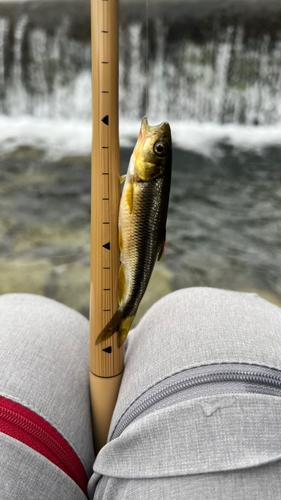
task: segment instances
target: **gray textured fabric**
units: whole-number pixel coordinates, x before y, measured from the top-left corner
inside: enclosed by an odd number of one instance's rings
[[[118,438],[108,442],[98,455],[94,464],[94,473],[89,484],[90,497],[95,500],[168,498],[179,499],[274,499],[281,498],[280,460],[281,456],[281,399],[275,396],[252,394],[212,395],[185,401],[155,411],[131,423]],[[134,331],[130,333],[126,350],[125,369],[119,395],[110,428],[109,439],[120,417],[141,394],[162,380],[184,370],[201,366],[223,363],[238,363],[253,364],[276,369],[281,369],[281,310],[254,294],[246,294],[213,289],[199,288],[178,291],[164,298],[151,308]]]
[[[22,404],[35,412],[49,422],[70,444],[81,460],[89,477],[92,470],[94,455],[92,441],[91,418],[89,394],[89,323],[83,316],[71,309],[50,299],[28,294],[10,294],[0,296],[0,395]],[[14,449],[18,448],[21,458],[26,453],[26,459],[15,458],[18,467],[15,468],[13,463],[7,463],[5,449],[6,437],[2,433],[0,440],[0,456],[2,483],[5,479],[6,466],[14,473],[14,488],[23,488],[22,484],[17,482],[17,477],[27,471],[29,462],[33,467],[38,457],[38,470],[43,470],[46,477],[50,476],[49,481],[52,486],[54,476],[60,476],[56,484],[62,483],[61,477],[65,475],[65,495],[61,497],[62,486],[58,488],[58,493],[48,497],[48,491],[40,491],[40,484],[45,482],[45,478],[40,479],[37,484],[39,489],[35,490],[34,498],[78,499],[77,488],[71,485],[72,481],[61,471],[54,472],[52,464],[36,453],[16,442]],[[13,498],[25,498],[19,489]],[[3,497],[0,488],[0,498],[10,498],[12,494]],[[9,475],[9,485],[13,481]]]
[[[95,498],[102,498],[108,500],[279,500],[281,497],[281,463],[276,463],[265,466],[249,469],[229,472],[173,477],[154,479],[127,479],[111,478],[106,483],[105,489],[101,481],[97,488]]]
[[[154,412],[134,422],[124,431],[120,437],[109,442],[99,453],[93,469],[102,475],[123,478],[152,478],[240,469],[257,466],[281,460],[281,399],[275,396],[231,394],[205,397],[180,403]]]
[[[85,496],[81,489],[60,469],[47,460],[47,459],[24,444],[4,434],[0,434],[0,500],[85,500]]]
[[[270,367],[281,370],[281,309],[256,295],[208,288],[190,288],[175,292],[158,301],[148,312],[133,331],[129,333],[125,361],[125,369],[119,394],[110,429],[110,434],[122,414],[140,394],[168,376],[189,368],[218,363],[247,363]]]
[[[192,399],[217,395],[234,394],[247,394],[252,393],[281,397],[281,372],[271,368],[245,364],[233,363],[231,364],[225,363],[220,364],[206,365],[181,371],[171,376],[166,378],[149,389],[145,392],[131,404],[118,423],[111,436],[111,440],[119,437],[124,430],[134,421],[157,410],[177,404]]]
[[[131,423],[118,438],[108,442],[98,455],[94,465],[94,472],[89,483],[89,498],[96,500],[160,500],[168,498],[174,500],[222,500],[227,499],[276,500],[281,498],[281,398],[274,395],[233,393],[212,395],[173,402],[168,406],[161,407]],[[130,333],[126,344],[125,370],[111,426],[110,435],[120,417],[141,394],[166,378],[187,369],[223,363],[246,363],[276,369],[281,369],[281,310],[255,295],[200,288],[183,290],[167,296],[152,307],[135,330]],[[50,422],[71,444],[89,473],[93,463],[88,377],[88,321],[76,312],[51,300],[36,296],[12,294],[0,297],[0,394],[23,404]],[[80,500],[85,496],[69,477],[42,456],[16,440],[0,433],[0,499]]]

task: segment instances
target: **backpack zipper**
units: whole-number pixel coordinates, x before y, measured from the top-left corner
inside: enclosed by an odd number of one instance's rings
[[[220,364],[218,365],[210,365],[193,369],[189,369],[175,374],[160,382],[146,391],[135,401],[130,406],[123,414],[116,425],[111,435],[110,440],[117,438],[133,421],[156,410],[165,406],[169,406],[169,402],[164,403],[167,398],[175,395],[179,395],[178,400],[182,401],[188,399],[205,396],[210,396],[218,393],[218,389],[220,390],[219,394],[240,393],[247,393],[252,392],[277,396],[281,397],[281,376],[280,371],[259,366],[240,364]],[[224,383],[224,387],[214,386],[210,388],[210,384],[221,384]],[[189,394],[190,390],[196,388],[196,394]],[[184,397],[179,393],[186,391]],[[170,404],[175,404],[175,397]],[[238,389],[237,383],[240,384]]]
[[[40,453],[64,471],[82,490],[87,497],[87,476],[84,468],[79,458],[63,436],[45,420],[34,412],[19,404],[6,398],[0,397],[0,431],[22,442]]]

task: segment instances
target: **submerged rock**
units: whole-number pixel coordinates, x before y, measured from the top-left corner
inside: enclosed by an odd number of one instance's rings
[[[13,293],[28,293],[41,295],[45,295],[45,288],[53,268],[52,263],[45,259],[34,260],[25,258],[9,258],[0,259],[0,294]]]

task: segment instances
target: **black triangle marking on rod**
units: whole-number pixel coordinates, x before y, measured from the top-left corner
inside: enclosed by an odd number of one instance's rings
[[[109,242],[105,244],[104,243],[103,247],[109,250],[110,250],[110,242]]]
[[[109,116],[107,115],[103,117],[101,121],[107,125],[109,124]]]
[[[108,353],[111,353],[112,351],[112,346],[110,346],[102,350]]]

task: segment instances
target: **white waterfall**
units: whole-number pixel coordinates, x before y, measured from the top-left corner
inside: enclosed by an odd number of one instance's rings
[[[27,100],[27,96],[23,84],[23,76],[22,53],[23,40],[28,20],[28,15],[22,15],[19,19],[15,27],[14,35],[13,56],[12,78],[10,82],[6,81],[7,91],[6,103],[3,103],[8,112],[8,113],[20,115],[25,112]],[[7,38],[4,38],[4,49],[5,47],[5,42],[8,43]]]
[[[7,35],[8,25],[8,21],[5,19],[0,19],[0,95],[3,95],[5,84],[5,76],[4,55],[4,47],[5,39]]]
[[[188,31],[176,44],[167,43],[169,25],[158,19],[153,24],[153,39],[150,43],[148,61],[145,61],[146,45],[144,25],[140,20],[121,25],[120,32],[120,116],[128,120],[139,120],[146,111],[151,121],[161,119],[203,122],[271,125],[281,123],[281,40],[271,40],[268,35],[247,45],[246,40],[243,26],[222,28],[217,39],[210,39],[200,43],[190,39]],[[34,26],[26,14],[19,17],[11,31],[9,19],[0,17],[0,113],[15,116],[27,115],[44,118],[91,120],[91,101],[90,40],[79,40],[72,37],[70,31],[70,20],[66,18],[51,32],[42,27]],[[145,110],[146,90],[148,98],[148,106]],[[7,53],[12,54],[11,62],[7,57]]]

